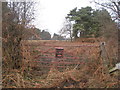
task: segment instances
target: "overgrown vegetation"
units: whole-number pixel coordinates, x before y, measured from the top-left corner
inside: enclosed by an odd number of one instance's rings
[[[3,79],[2,83],[4,88],[57,88],[55,87],[67,88],[114,88],[118,87],[119,82],[120,82],[117,77],[118,76],[118,72],[111,74],[107,73],[107,74],[104,72],[107,68],[103,66],[103,61],[101,57],[98,57],[101,55],[101,51],[100,51],[95,48],[80,48],[76,50],[73,48],[69,48],[66,50],[71,50],[72,54],[76,56],[80,55],[82,59],[86,61],[86,63],[78,68],[72,69],[69,67],[61,72],[54,68],[50,68],[45,70],[49,73],[47,73],[43,75],[39,75],[38,71],[42,69],[43,70],[46,68],[41,68],[37,67],[37,64],[33,63],[34,55],[41,53],[43,53],[39,50],[45,50],[48,48],[40,48],[41,46],[40,45],[50,44],[59,46],[60,45],[80,45],[84,44],[85,45],[87,44],[100,45],[100,42],[106,42],[105,48],[108,62],[109,62],[109,66],[107,69],[111,69],[118,62],[118,33],[119,25],[116,23],[120,20],[113,20],[113,19],[107,10],[107,9],[102,8],[102,9],[95,10],[90,7],[86,7],[79,9],[75,8],[67,15],[65,24],[61,30],[60,34],[70,34],[71,41],[76,40],[75,42],[65,42],[59,41],[39,42],[36,40],[50,40],[51,36],[49,32],[44,30],[42,31],[38,29],[33,25],[30,25],[30,23],[33,19],[34,14],[34,7],[35,3],[33,2],[3,2],[2,5],[2,20],[3,18],[2,25],[2,53],[3,51],[2,60],[2,65],[3,69],[2,73]],[[120,2],[110,2],[113,7],[112,8],[116,7],[115,13],[119,19],[119,8],[117,8]],[[60,39],[58,40],[65,39],[60,35],[54,34],[53,38],[51,39],[55,40]],[[35,47],[25,46],[25,43],[32,46],[34,44],[35,44],[39,47]],[[29,52],[32,48],[38,50],[34,52]],[[96,3],[105,7],[107,7],[103,5],[107,3],[101,4],[98,2],[94,1]],[[85,52],[91,52],[91,55]],[[27,41],[31,41],[28,44]],[[97,58],[92,58],[92,57],[96,57]]]

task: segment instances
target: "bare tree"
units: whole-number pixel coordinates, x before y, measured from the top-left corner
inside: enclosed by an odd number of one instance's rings
[[[99,0],[101,1],[97,0],[93,0],[94,4],[95,2],[96,4],[108,9],[112,11],[113,12],[112,15],[114,16],[111,16],[115,19],[113,20],[120,20],[120,0]]]
[[[34,18],[34,13],[35,9],[34,11],[35,2],[25,2],[27,1],[23,2],[11,2],[13,1],[9,2],[8,6],[9,6],[11,10],[15,15],[16,16],[18,17],[15,17],[15,21],[16,21],[21,24],[28,25]]]
[[[34,2],[11,2],[13,1],[9,2],[9,4],[8,6],[8,2],[4,3],[1,4],[3,4],[2,6],[3,10],[2,17],[3,21],[2,19],[2,38],[4,38],[3,45],[3,56],[6,57],[7,62],[6,62],[5,66],[7,65],[11,67],[12,68],[20,68],[21,64],[22,57],[21,50],[21,40],[22,40],[26,37],[32,36],[33,34],[32,35],[29,33],[34,33],[33,29],[34,29],[34,27],[32,28],[28,27],[29,23],[32,21],[34,13]],[[9,64],[7,63],[8,61],[9,63]],[[11,65],[11,66],[9,65],[10,63]]]
[[[65,34],[66,36],[69,35],[70,37],[71,42],[73,38],[72,33],[72,25],[71,20],[70,22],[67,18],[66,21],[64,23],[63,28],[59,31],[60,35],[61,35]]]

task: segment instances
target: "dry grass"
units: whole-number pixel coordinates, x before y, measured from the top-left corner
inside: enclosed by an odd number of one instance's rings
[[[114,75],[106,74],[103,72],[106,70],[102,64],[102,60],[103,59],[99,58],[99,48],[86,48],[82,47],[83,48],[78,48],[76,52],[78,52],[73,54],[76,55],[81,55],[84,60],[88,59],[89,59],[89,61],[87,60],[85,64],[83,65],[79,65],[76,69],[75,66],[71,69],[72,68],[68,67],[62,71],[60,71],[53,67],[48,69],[51,69],[47,72],[49,73],[40,74],[36,72],[39,71],[40,68],[37,67],[36,63],[31,63],[28,61],[32,61],[32,56],[30,52],[25,53],[24,51],[23,55],[27,58],[24,60],[23,58],[23,64],[20,70],[9,70],[8,68],[4,68],[5,73],[3,75],[3,87],[8,88],[60,88],[58,87],[63,88],[113,88],[118,87],[118,84],[119,82],[117,78],[118,74]],[[24,42],[31,44],[41,44],[64,45],[79,45],[83,44],[85,45],[89,43],[76,42],[72,42],[58,41],[43,41],[39,40],[41,41],[32,41]],[[72,48],[70,51],[69,49],[71,48],[65,48],[65,50],[68,50],[71,52],[75,52],[76,49]],[[23,50],[26,51],[31,49],[31,47],[22,47]],[[91,44],[98,45],[98,43],[97,43],[93,43]],[[37,68],[32,68],[35,67]],[[43,70],[45,70],[44,68]],[[87,49],[87,52],[86,50]]]

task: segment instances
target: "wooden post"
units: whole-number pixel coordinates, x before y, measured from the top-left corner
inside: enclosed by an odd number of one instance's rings
[[[102,62],[103,65],[105,69],[105,73],[109,73],[108,64],[109,66],[109,61],[105,47],[105,42],[103,42],[100,44],[101,56],[103,61]]]

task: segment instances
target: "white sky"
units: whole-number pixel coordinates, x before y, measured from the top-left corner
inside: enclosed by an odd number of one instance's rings
[[[51,34],[56,33],[58,33],[61,28],[62,28],[63,24],[63,23],[65,20],[65,18],[69,12],[71,10],[76,7],[80,8],[82,7],[91,6],[95,6],[89,2],[91,1],[89,0],[38,0],[41,1],[37,3],[35,15],[36,15],[34,23],[36,27],[42,30],[44,29],[48,29],[48,30]]]

